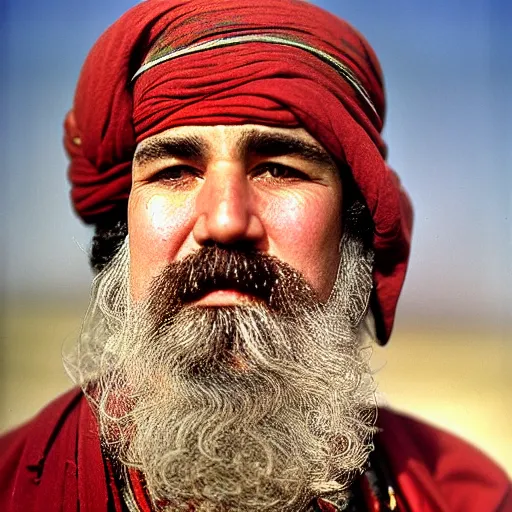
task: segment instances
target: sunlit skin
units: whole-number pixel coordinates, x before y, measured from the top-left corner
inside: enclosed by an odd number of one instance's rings
[[[171,262],[180,260],[204,245],[214,242],[227,246],[248,248],[272,255],[289,264],[303,275],[321,300],[327,300],[332,289],[339,262],[339,244],[342,232],[342,184],[335,164],[319,143],[303,129],[288,129],[249,125],[230,126],[190,126],[173,128],[143,140],[138,146],[133,162],[133,180],[128,209],[131,285],[132,296],[137,302],[149,294],[152,280]],[[221,306],[243,303],[254,299],[234,290],[217,290],[201,298],[197,305]]]

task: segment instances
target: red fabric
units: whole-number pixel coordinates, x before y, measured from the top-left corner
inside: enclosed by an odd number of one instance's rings
[[[112,464],[108,459],[106,462],[106,476],[109,487],[110,493],[112,497],[112,506],[110,507],[112,512],[125,512],[123,504],[123,500],[121,495],[121,491],[115,478]]]
[[[102,460],[96,423],[88,405],[80,391],[73,390],[51,404],[29,423],[0,438],[0,511],[5,512],[74,512],[83,511],[106,512],[114,509],[114,504],[109,502],[107,477]],[[510,481],[504,472],[479,451],[451,435],[427,425],[387,410],[379,410],[379,425],[382,430],[377,439],[388,455],[397,485],[397,494],[400,499],[400,511],[413,512],[512,512],[512,489]]]
[[[140,473],[134,470],[130,470],[129,475],[130,483],[135,501],[140,512],[151,512],[152,507],[150,498],[146,490]],[[193,512],[193,508],[191,506],[190,508]]]
[[[88,56],[79,80],[73,108],[65,122],[65,145],[71,160],[69,169],[74,207],[83,220],[94,223],[100,216],[129,195],[131,183],[131,163],[136,141],[170,127],[182,125],[255,123],[288,127],[303,126],[340,162],[348,163],[375,221],[374,247],[376,252],[374,308],[379,339],[384,343],[391,333],[396,305],[406,272],[412,224],[412,208],[398,178],[385,162],[386,147],[380,135],[384,118],[385,104],[381,72],[376,56],[362,36],[345,22],[307,2],[275,0],[148,0],[135,6],[103,34]],[[302,49],[267,43],[251,43],[185,56],[156,66],[140,76],[132,87],[130,80],[148,54],[220,37],[241,34],[266,34],[283,36],[309,44],[328,53],[349,66],[372,98],[376,113],[369,108],[354,89],[329,65]]]
[[[96,512],[107,511],[108,493],[96,425],[89,407],[81,392],[72,390],[49,405],[32,421],[12,432],[0,438],[0,511],[5,512],[78,512],[78,503],[80,503],[80,511]]]
[[[369,512],[382,512],[379,501],[373,492],[370,486],[368,481],[363,478],[361,483],[366,507]]]
[[[399,489],[399,493],[406,497],[407,510],[427,512],[486,512],[491,511],[512,512],[512,484],[507,475],[481,452],[462,440],[444,431],[432,427],[411,418],[381,409],[378,422],[381,429],[378,440],[384,447]]]

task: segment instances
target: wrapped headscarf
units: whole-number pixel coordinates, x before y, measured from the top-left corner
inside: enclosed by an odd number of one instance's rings
[[[363,37],[350,25],[318,7],[299,0],[147,0],[133,7],[103,34],[92,49],[81,72],[73,107],[65,121],[65,145],[70,158],[69,176],[72,184],[71,196],[76,211],[85,222],[94,223],[106,212],[128,197],[131,185],[131,164],[137,142],[172,127],[188,125],[253,124],[306,129],[339,162],[347,164],[368,206],[375,225],[373,244],[375,253],[373,309],[379,340],[385,344],[391,332],[396,305],[404,279],[409,253],[412,222],[412,208],[397,176],[386,163],[386,147],[381,137],[385,108],[382,74],[375,54]]]

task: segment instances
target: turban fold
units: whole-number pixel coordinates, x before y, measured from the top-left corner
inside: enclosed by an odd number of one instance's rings
[[[107,30],[92,49],[81,72],[73,107],[65,120],[65,146],[70,158],[69,175],[72,185],[71,197],[76,211],[85,222],[93,223],[129,195],[131,183],[131,164],[137,142],[171,127],[187,125],[254,124],[285,127],[303,127],[324,146],[336,161],[347,164],[374,220],[373,246],[375,253],[373,308],[379,340],[385,344],[391,332],[397,302],[404,279],[409,255],[412,220],[412,208],[397,176],[386,163],[386,147],[381,135],[385,110],[384,92],[380,67],[374,52],[362,36],[348,24],[316,6],[296,0],[147,0],[130,10]]]

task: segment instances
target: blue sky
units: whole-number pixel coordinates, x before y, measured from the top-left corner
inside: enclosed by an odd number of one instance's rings
[[[491,321],[502,320],[508,315],[512,283],[511,248],[512,120],[512,37],[506,29],[512,21],[512,8],[506,0],[397,0],[388,3],[381,0],[321,1],[316,3],[353,23],[372,43],[384,68],[389,103],[385,136],[390,148],[390,160],[412,197],[417,212],[410,271],[401,304],[401,315]],[[63,117],[70,106],[79,70],[88,50],[103,30],[136,1],[8,0],[3,2],[2,29],[4,48],[0,62],[4,70],[1,88],[1,205],[2,225],[0,229],[2,282],[8,295],[29,292],[87,296],[90,278],[86,253],[91,233],[74,216],[69,205],[65,158],[61,146]]]

